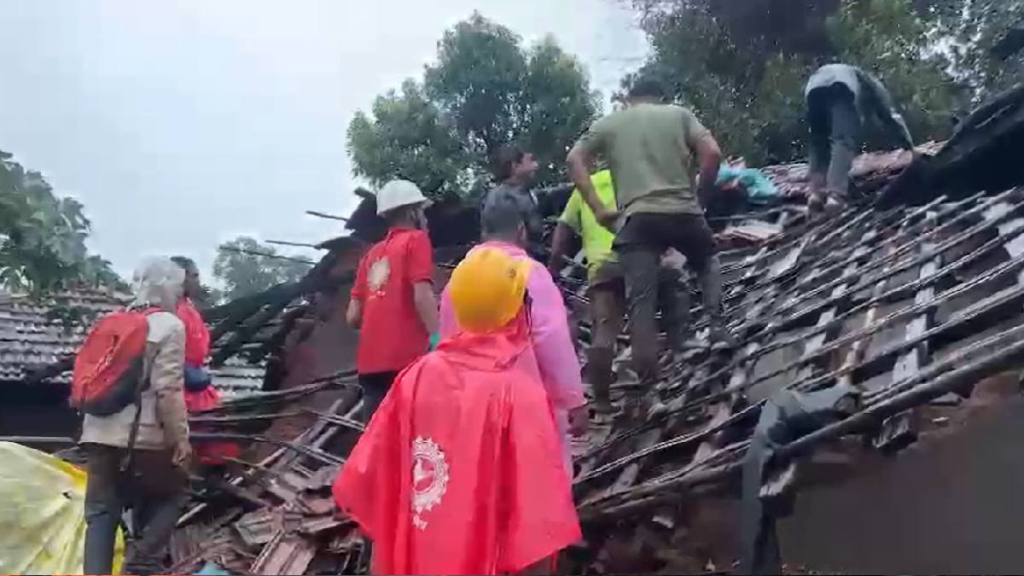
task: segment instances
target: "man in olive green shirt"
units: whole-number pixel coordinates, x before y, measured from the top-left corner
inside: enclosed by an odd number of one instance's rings
[[[613,410],[610,400],[610,388],[615,378],[613,367],[617,337],[621,333],[625,319],[625,283],[622,267],[613,251],[614,234],[598,222],[577,188],[570,196],[553,235],[549,266],[554,276],[560,272],[569,249],[571,235],[575,233],[581,240],[588,271],[588,291],[592,328],[590,345],[588,349],[587,377],[593,388],[595,412],[609,415]],[[689,298],[681,298],[678,285],[680,277],[679,271],[664,266],[659,277],[658,292],[669,347],[677,352],[682,346],[680,329],[685,325],[689,307]],[[591,180],[603,205],[612,210],[616,209],[616,196],[610,170],[602,170],[592,175]]]
[[[657,330],[655,318],[660,257],[669,247],[679,250],[700,279],[704,301],[710,324],[713,349],[724,350],[733,345],[723,323],[721,296],[721,272],[713,235],[704,217],[700,199],[714,189],[722,155],[716,140],[690,111],[679,106],[663,104],[664,94],[656,81],[640,80],[630,90],[626,108],[598,120],[573,148],[567,159],[570,175],[599,222],[617,232],[614,246],[625,272],[634,366],[642,382],[651,387],[659,379]],[[611,167],[619,210],[610,209],[601,202],[591,181],[588,169],[596,155],[604,158]],[[696,190],[694,167],[699,160],[701,191]]]

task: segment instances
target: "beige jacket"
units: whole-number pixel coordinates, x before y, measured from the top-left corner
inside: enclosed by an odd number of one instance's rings
[[[148,316],[149,329],[147,339],[145,374],[149,374],[149,381],[142,393],[140,422],[135,444],[136,448],[149,450],[172,449],[180,443],[188,442],[189,433],[183,386],[185,335],[184,325],[174,314],[167,312],[158,312]],[[127,448],[137,406],[133,403],[118,413],[104,417],[89,415],[84,416],[81,443],[90,443]]]

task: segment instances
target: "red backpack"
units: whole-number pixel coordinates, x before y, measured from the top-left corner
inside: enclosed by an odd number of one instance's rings
[[[126,310],[112,313],[100,319],[88,334],[75,358],[71,387],[70,402],[73,407],[85,413],[98,416],[107,416],[117,413],[136,401],[141,388],[140,383],[143,375],[148,329],[147,316],[157,310],[152,309],[144,311]]]

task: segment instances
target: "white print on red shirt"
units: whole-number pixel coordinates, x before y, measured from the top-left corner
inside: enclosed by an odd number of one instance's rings
[[[383,287],[385,286],[390,275],[390,265],[386,256],[374,261],[369,269],[367,279],[368,286],[371,292],[377,295],[381,295]]]

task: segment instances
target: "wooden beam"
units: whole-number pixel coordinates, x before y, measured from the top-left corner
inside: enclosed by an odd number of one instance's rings
[[[244,249],[232,247],[220,247],[218,250],[238,253],[275,259],[290,261],[310,265],[315,265],[315,262],[307,259],[287,256],[265,252]]]
[[[336,220],[348,223],[349,218],[335,215],[328,214],[316,211],[308,210],[307,209],[306,214],[316,217],[326,219]]]
[[[298,242],[275,240],[267,240],[266,243],[270,244],[288,246],[309,248],[318,249],[322,249],[322,247],[316,244]]]

